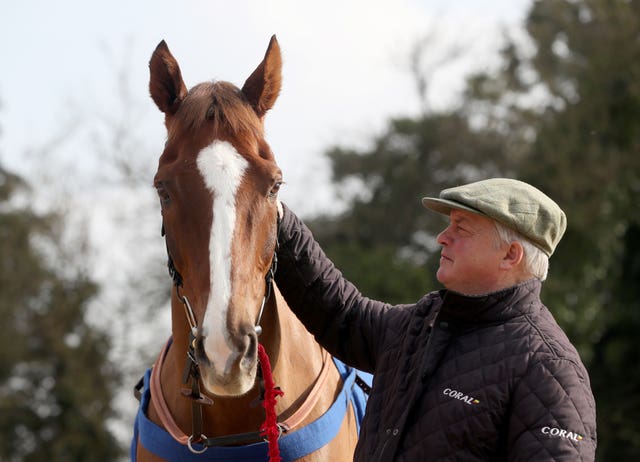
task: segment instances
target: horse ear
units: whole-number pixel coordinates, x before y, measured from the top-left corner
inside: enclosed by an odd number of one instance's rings
[[[254,109],[258,116],[262,118],[268,110],[272,108],[280,92],[282,81],[281,75],[282,63],[280,48],[275,35],[272,35],[271,39],[263,60],[245,82],[242,91]]]
[[[160,110],[167,115],[174,115],[180,104],[187,94],[187,89],[182,78],[180,69],[176,60],[173,56],[164,40],[158,44],[149,62],[150,76],[149,89],[152,98]]]

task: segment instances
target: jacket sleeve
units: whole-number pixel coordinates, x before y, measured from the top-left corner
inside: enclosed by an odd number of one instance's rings
[[[367,372],[374,372],[379,349],[384,341],[386,317],[382,315],[391,307],[387,304],[372,300],[361,295],[355,286],[343,277],[341,273],[328,258],[314,239],[311,232],[301,220],[283,204],[284,211],[279,233],[278,268],[275,278],[278,288],[291,308],[306,327],[329,352],[350,365]]]
[[[569,461],[591,461],[595,460],[596,436],[596,426],[595,403],[590,387],[586,371],[582,365],[566,359],[548,357],[538,361],[532,362],[526,374],[515,386],[508,429],[507,441],[509,460],[514,461],[538,460]]]

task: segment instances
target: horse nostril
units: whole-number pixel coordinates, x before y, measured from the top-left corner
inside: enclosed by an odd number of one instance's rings
[[[252,366],[255,362],[257,358],[257,343],[258,345],[257,335],[255,332],[251,332],[246,335],[245,340],[245,349],[243,357],[243,361],[248,367]]]

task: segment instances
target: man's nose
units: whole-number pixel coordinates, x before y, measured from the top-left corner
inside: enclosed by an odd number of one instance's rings
[[[447,231],[448,231],[448,228],[446,228],[438,234],[436,239],[438,244],[442,245],[443,246],[447,246],[450,241]]]

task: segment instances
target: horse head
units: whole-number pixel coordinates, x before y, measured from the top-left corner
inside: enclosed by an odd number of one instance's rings
[[[203,385],[210,393],[221,396],[235,396],[245,394],[253,387],[256,375],[258,335],[256,328],[265,296],[265,276],[270,271],[277,241],[277,194],[282,181],[282,174],[265,139],[263,122],[265,114],[274,105],[281,87],[281,56],[275,35],[270,42],[264,58],[240,89],[228,82],[214,81],[199,84],[187,91],[178,63],[163,40],[158,46],[150,59],[150,93],[157,106],[165,115],[167,138],[153,182],[160,200],[167,250],[179,283],[173,294],[173,304],[186,300],[193,314],[194,334],[193,346]],[[190,326],[183,320],[174,320],[174,341],[176,341],[176,325],[188,333]]]

